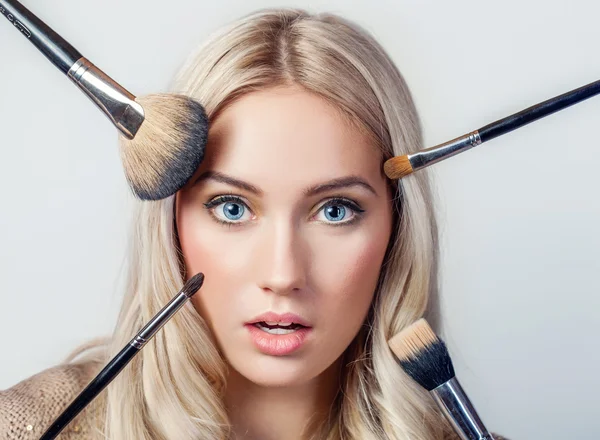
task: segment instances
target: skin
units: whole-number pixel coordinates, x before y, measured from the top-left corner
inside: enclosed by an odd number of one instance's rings
[[[338,391],[342,355],[361,328],[372,301],[392,227],[391,195],[384,175],[379,151],[360,130],[352,126],[325,100],[296,86],[281,86],[244,95],[224,110],[211,125],[205,159],[196,174],[176,196],[176,221],[184,260],[188,274],[203,272],[206,277],[201,291],[193,298],[194,306],[206,321],[230,369],[225,401],[236,438],[270,440],[296,439],[305,437],[313,426],[326,416]],[[244,323],[267,311],[295,313],[305,318],[313,329],[298,351],[284,356],[265,355],[254,346]],[[360,212],[332,198],[351,201],[365,212]],[[241,200],[220,202],[217,197],[230,194]],[[203,204],[218,199],[209,209]]]

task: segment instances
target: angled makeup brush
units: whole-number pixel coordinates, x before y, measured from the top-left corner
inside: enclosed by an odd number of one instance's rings
[[[203,273],[198,273],[188,280],[183,287],[172,300],[159,311],[142,329],[104,368],[71,403],[52,424],[39,440],[54,440],[70,422],[90,403],[95,399],[98,395],[141,350],[148,341],[153,338],[157,331],[161,329],[184,304],[190,298],[199,290],[204,281]]]
[[[184,186],[202,161],[207,140],[208,120],[203,106],[191,98],[182,95],[160,94],[137,98],[84,57],[70,44],[16,0],[0,0],[0,12],[35,46],[60,70],[65,74],[83,91],[112,122],[122,135],[120,139],[121,156],[127,180],[134,194],[142,200],[156,200],[168,197]]]
[[[453,365],[445,343],[435,334],[425,319],[420,319],[390,339],[387,343],[398,359],[403,370],[420,385],[430,392],[444,414],[462,440],[495,440],[491,433],[487,430],[461,386],[456,377]]]
[[[428,166],[465,151],[497,137],[519,128],[532,122],[585,100],[600,93],[600,80],[589,84],[530,107],[517,113],[501,119],[462,136],[439,145],[406,155],[391,158],[384,163],[384,171],[389,179],[399,179]]]

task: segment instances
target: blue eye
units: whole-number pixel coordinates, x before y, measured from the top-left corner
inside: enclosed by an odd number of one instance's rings
[[[246,204],[239,197],[231,196],[220,196],[204,204],[204,205],[219,222],[228,224],[239,223],[249,219],[247,218],[250,211]]]
[[[236,203],[228,202],[223,205],[223,212],[226,217],[231,220],[239,220],[243,216],[245,209],[243,205]]]
[[[340,221],[344,219],[346,212],[346,208],[341,205],[332,205],[324,207],[324,213],[326,218],[331,221]]]
[[[322,206],[317,215],[317,220],[332,224],[343,225],[350,224],[357,220],[364,211],[354,202],[347,199],[339,198],[330,200]]]

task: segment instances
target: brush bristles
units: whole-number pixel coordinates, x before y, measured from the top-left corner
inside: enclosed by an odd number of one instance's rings
[[[198,273],[188,280],[185,284],[182,290],[187,297],[192,297],[200,288],[203,284],[204,280],[204,273]]]
[[[398,359],[401,366],[407,374],[423,387],[429,391],[434,389],[451,379],[455,376],[454,368],[445,343],[435,334],[425,319],[420,319],[390,339],[387,343]]]
[[[401,156],[394,157],[388,160],[384,163],[384,171],[387,177],[394,180],[396,179],[400,179],[412,173],[413,173],[413,168],[407,155]]]
[[[135,99],[144,109],[145,119],[134,139],[130,140],[120,136],[121,155],[126,177],[135,195],[143,200],[159,200],[172,195],[183,187],[196,170],[203,158],[208,135],[208,121],[204,108],[197,102],[187,96],[167,94],[155,94]]]

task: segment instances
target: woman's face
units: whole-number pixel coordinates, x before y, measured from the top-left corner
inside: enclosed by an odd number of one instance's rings
[[[321,374],[339,358],[357,334],[365,318],[372,300],[391,231],[392,219],[390,193],[382,171],[380,153],[360,131],[348,125],[334,109],[321,98],[295,87],[279,87],[245,95],[220,114],[211,126],[205,159],[193,179],[177,195],[177,226],[186,268],[190,275],[203,271],[206,277],[202,289],[193,298],[195,307],[208,324],[229,365],[249,381],[265,386],[289,386],[303,384]]]

